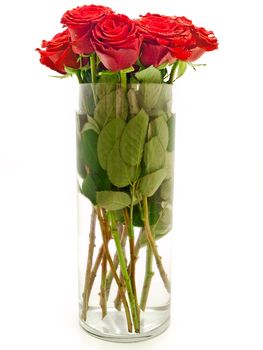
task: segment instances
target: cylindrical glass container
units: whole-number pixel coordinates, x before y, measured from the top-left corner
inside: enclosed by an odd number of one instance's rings
[[[93,335],[105,340],[121,342],[130,342],[141,341],[156,336],[168,328],[170,316],[171,268],[171,252],[173,205],[173,169],[175,116],[172,109],[173,101],[173,88],[171,84],[120,84],[112,78],[107,77],[97,84],[80,84],[79,107],[77,116],[78,207],[79,257],[79,291],[80,323],[83,328]]]

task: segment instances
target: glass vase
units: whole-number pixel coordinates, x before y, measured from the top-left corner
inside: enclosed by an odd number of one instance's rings
[[[79,99],[79,108],[77,114],[78,220],[79,246],[79,314],[81,326],[91,334],[104,340],[120,342],[133,342],[142,341],[158,335],[168,328],[170,319],[171,273],[172,219],[173,215],[174,143],[175,115],[173,111],[173,86],[167,83],[159,84],[130,84],[111,81],[92,84],[80,84]]]

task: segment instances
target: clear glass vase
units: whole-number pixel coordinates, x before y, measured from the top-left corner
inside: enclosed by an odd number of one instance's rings
[[[167,83],[159,84],[121,84],[113,81],[108,83],[80,84],[79,107],[77,114],[77,155],[78,177],[78,221],[79,243],[79,305],[81,326],[91,334],[104,340],[120,342],[133,342],[145,340],[158,335],[168,328],[170,316],[171,270],[171,252],[173,206],[173,172],[175,116],[173,112],[173,86]]]

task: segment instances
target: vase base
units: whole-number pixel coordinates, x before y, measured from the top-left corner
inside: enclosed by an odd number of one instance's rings
[[[141,312],[141,333],[131,333],[127,332],[127,324],[123,312],[120,312],[113,308],[108,310],[107,316],[102,321],[101,316],[101,309],[95,308],[88,311],[88,320],[92,320],[92,326],[80,319],[80,326],[91,335],[105,341],[123,343],[129,343],[146,341],[155,337],[166,331],[170,324],[170,313],[168,308],[148,308],[145,312]]]

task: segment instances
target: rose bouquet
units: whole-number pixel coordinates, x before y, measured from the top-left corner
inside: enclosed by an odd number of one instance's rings
[[[170,277],[158,247],[172,229],[173,174],[174,140],[175,116],[173,112],[173,100],[172,87],[175,80],[182,76],[189,65],[195,68],[193,62],[205,53],[216,49],[218,44],[213,32],[198,27],[185,17],[169,16],[148,13],[135,21],[104,6],[87,5],[68,11],[63,15],[61,22],[65,28],[63,32],[55,35],[51,40],[42,42],[42,48],[37,50],[40,54],[40,62],[65,77],[76,76],[80,84],[80,104],[77,116],[77,157],[79,202],[86,208],[89,203],[90,218],[87,225],[86,215],[80,218],[81,251],[87,246],[80,266],[80,314],[82,327],[101,337],[107,333],[108,338],[116,336],[126,338],[126,333],[118,328],[118,315],[122,315],[122,325],[126,319],[128,333],[135,332],[148,336],[158,334],[167,327],[169,317]],[[159,277],[160,303],[152,302],[149,298],[154,273]],[[161,311],[166,310],[162,319],[147,316]],[[144,264],[138,265],[141,260],[138,256],[144,256]],[[100,319],[91,316],[97,314],[100,309]],[[99,282],[97,276],[100,270]]]

